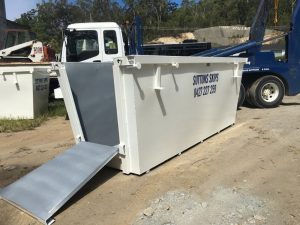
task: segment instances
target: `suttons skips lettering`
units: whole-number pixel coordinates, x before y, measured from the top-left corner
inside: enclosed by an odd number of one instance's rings
[[[214,94],[216,93],[217,89],[217,84],[219,80],[219,73],[211,73],[209,74],[204,74],[194,75],[193,78],[194,94],[194,98],[207,95]]]

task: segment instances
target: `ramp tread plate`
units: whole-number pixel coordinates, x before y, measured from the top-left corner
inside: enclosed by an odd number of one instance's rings
[[[86,142],[81,142],[58,156],[52,160],[34,170],[25,176],[15,182],[0,190],[0,196],[5,200],[29,213],[45,224],[56,211],[61,207],[85,184],[102,168],[117,154],[119,148]]]

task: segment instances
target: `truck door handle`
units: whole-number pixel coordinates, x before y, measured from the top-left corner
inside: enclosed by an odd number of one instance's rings
[[[92,62],[101,62],[101,60],[95,60]]]

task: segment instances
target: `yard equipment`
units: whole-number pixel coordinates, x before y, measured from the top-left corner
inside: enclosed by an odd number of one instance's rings
[[[112,62],[114,58],[129,55],[159,55],[182,56],[187,56],[211,49],[211,43],[203,42],[186,42],[178,44],[150,44],[144,45],[142,37],[142,27],[140,18],[137,16],[131,26],[127,25],[121,27],[117,24],[113,22],[89,23],[78,23],[69,25],[65,33],[65,39],[62,50],[62,62]]]
[[[237,56],[248,58],[250,64],[245,66],[241,90],[239,105],[243,104],[245,97],[249,103],[257,107],[266,108],[277,107],[282,101],[284,95],[297,95],[300,91],[300,78],[298,74],[300,73],[300,67],[299,63],[300,59],[300,11],[300,1],[298,0],[295,4],[293,12],[290,30],[288,33],[264,41],[264,37],[268,14],[272,4],[272,0],[262,0],[259,5],[258,10],[250,30],[249,40],[241,44],[223,49],[217,48],[197,52],[194,56],[213,56],[218,57]],[[73,24],[69,26],[66,35],[66,40],[63,47],[63,61],[107,62],[113,60],[113,58],[122,56],[127,53],[123,48],[123,39],[121,27],[114,23],[87,23],[83,24]],[[143,47],[141,39],[141,28],[140,21],[136,19],[135,25],[132,29],[129,41],[129,54],[150,54],[147,51],[147,46]],[[276,59],[274,51],[262,51],[261,48],[264,43],[279,38],[286,38],[286,54],[284,59]],[[77,34],[81,34],[77,42],[85,43],[91,36],[85,33],[94,33],[93,39],[99,42],[92,56],[86,53],[91,51],[81,48],[75,50],[72,45]],[[102,40],[102,36],[97,35],[103,33],[104,36],[109,34],[114,39],[115,47],[112,51],[106,48],[113,45],[106,45],[104,40]],[[160,54],[161,50],[156,49],[156,52]]]
[[[241,85],[242,69],[247,59],[227,57],[209,57],[133,56],[124,57],[123,38],[121,28],[115,23],[89,23],[69,26],[63,50],[63,60],[68,62],[54,65],[53,71],[57,71],[73,132],[77,145],[68,150],[64,153],[33,171],[14,183],[1,190],[0,194],[2,198],[32,215],[45,224],[50,224],[55,221],[51,218],[62,205],[72,197],[85,183],[103,167],[108,164],[113,167],[121,169],[125,173],[143,174],[158,165],[229,126],[235,123],[236,108]],[[272,59],[272,54],[260,52],[260,40],[263,36],[260,30],[252,29],[249,42],[229,49],[211,51],[217,56],[226,55],[247,51],[249,60],[260,60],[259,56],[264,57],[264,64]],[[294,25],[288,35],[289,45],[288,62],[282,62],[290,72],[292,65],[299,69],[299,52],[290,52],[291,46],[299,47],[299,27]],[[264,20],[265,6],[262,2],[256,21]],[[294,23],[300,20],[298,0],[294,13]],[[243,74],[251,73],[252,66],[260,63],[252,61]],[[275,83],[269,80],[263,87],[267,90]],[[290,82],[297,81],[296,74],[290,78]],[[263,67],[261,72],[270,72],[270,68]],[[143,51],[137,46],[133,51]],[[78,63],[78,61],[93,62],[97,63]],[[290,83],[289,94],[293,90]],[[263,28],[258,22],[256,27]]]
[[[231,58],[152,56],[128,56],[114,59],[114,63],[65,63],[56,65],[54,69],[58,74],[59,79],[75,140],[78,144],[0,191],[1,198],[11,203],[35,217],[45,224],[50,224],[54,221],[51,216],[103,167],[108,164],[127,173],[142,174],[154,167],[235,123],[236,107],[240,88],[242,69],[247,59]]]
[[[243,94],[245,91],[246,98],[249,103],[260,108],[269,108],[276,107],[281,104],[284,95],[293,96],[300,93],[300,0],[295,3],[289,32],[283,35],[278,36],[268,40],[263,40],[266,25],[266,21],[271,1],[261,1],[258,13],[251,28],[249,40],[245,43],[235,46],[223,49],[212,49],[195,55],[200,56],[207,56],[222,57],[236,55],[243,57],[248,58],[249,64],[244,67],[243,77],[241,91]],[[262,44],[273,39],[284,38],[286,39],[285,55],[284,59],[276,59],[274,51],[261,51]]]
[[[55,52],[48,46],[43,45],[43,43],[38,41],[32,40],[34,41],[30,41],[14,46],[4,49],[0,50],[0,63],[24,62],[32,62],[36,63],[45,62],[51,62],[55,61]]]
[[[55,78],[48,75],[51,68],[51,61],[55,61],[55,54],[51,47],[35,40],[33,33],[25,26],[20,25],[12,21],[6,20],[5,4],[4,0],[0,0],[0,95],[0,118],[5,119],[32,119],[48,110],[49,84],[55,82]]]
[[[0,63],[23,62],[48,62],[55,61],[55,52],[51,47],[36,40],[36,35],[30,31],[29,27],[17,24],[16,22],[10,21],[6,19],[5,0],[0,0]]]

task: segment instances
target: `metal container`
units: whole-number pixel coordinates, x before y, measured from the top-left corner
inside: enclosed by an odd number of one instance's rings
[[[32,215],[45,224],[50,224],[55,221],[50,217],[103,167],[108,164],[127,173],[141,174],[162,163],[166,160],[184,151],[234,123],[241,81],[242,68],[247,59],[231,58],[173,57],[155,56],[135,56],[116,59],[112,69],[112,63],[69,63],[54,65],[54,71],[59,70],[58,77],[74,135],[77,144],[60,155],[21,178],[15,182],[0,190],[0,194],[2,198]]]
[[[0,119],[33,119],[39,115],[48,111],[48,107],[49,83],[49,69],[51,68],[49,65],[45,66],[29,66],[31,65],[15,66],[11,64],[5,66],[0,66]]]
[[[75,137],[78,142],[85,141],[119,147],[119,155],[109,165],[121,169],[125,173],[141,174],[145,172],[229,126],[235,123],[236,111],[241,81],[242,69],[247,59],[234,58],[147,56],[133,56],[116,59],[111,73],[111,64],[67,63],[61,66],[59,79]]]

